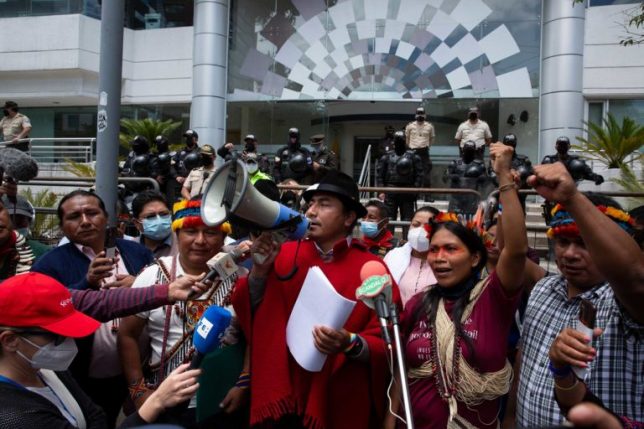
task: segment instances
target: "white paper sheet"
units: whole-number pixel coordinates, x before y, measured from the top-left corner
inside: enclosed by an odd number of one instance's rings
[[[317,372],[321,370],[325,362],[327,356],[316,349],[312,333],[314,326],[323,325],[336,329],[342,328],[346,322],[356,303],[342,296],[337,292],[319,267],[315,266],[309,269],[303,285],[292,311],[287,325],[286,340],[291,353],[301,367],[312,372]]]

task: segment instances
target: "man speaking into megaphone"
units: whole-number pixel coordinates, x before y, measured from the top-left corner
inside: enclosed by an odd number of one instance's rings
[[[356,290],[361,284],[360,270],[364,264],[379,259],[369,253],[362,242],[352,239],[352,230],[367,211],[359,201],[358,187],[349,175],[335,171],[329,173],[321,182],[304,192],[303,197],[309,205],[306,216],[310,224],[307,239],[279,244],[266,232],[254,241],[250,251],[265,256],[262,262],[255,261],[249,276],[238,281],[233,294],[233,305],[245,335],[251,341],[251,426],[277,420],[279,426],[288,422],[295,427],[367,427],[376,414],[381,420],[385,410],[385,391],[389,376],[386,360],[386,347],[381,337],[380,325],[376,313],[361,302],[356,303],[343,327],[336,329],[325,326],[315,326],[310,338],[319,352],[328,355],[320,372],[310,372],[300,367],[289,351],[286,340],[286,326],[310,267],[319,267],[337,293],[349,300],[355,300]],[[399,304],[398,290],[394,287],[393,300]]]

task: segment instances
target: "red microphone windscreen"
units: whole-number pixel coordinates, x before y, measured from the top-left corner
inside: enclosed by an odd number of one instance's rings
[[[386,268],[382,262],[376,261],[367,261],[361,269],[360,274],[361,282],[372,276],[379,276],[387,274]]]

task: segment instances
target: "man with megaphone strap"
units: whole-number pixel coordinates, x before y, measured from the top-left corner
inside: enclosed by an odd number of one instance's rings
[[[289,352],[286,342],[286,325],[309,268],[317,265],[339,294],[353,301],[361,282],[360,271],[365,263],[379,259],[367,251],[365,244],[350,237],[358,219],[365,216],[366,210],[359,200],[358,188],[352,178],[343,173],[331,171],[320,183],[309,188],[303,195],[309,206],[306,215],[310,222],[309,238],[297,242],[291,241],[280,245],[273,241],[270,234],[264,233],[254,241],[250,253],[267,256],[263,263],[255,261],[248,277],[239,280],[233,293],[233,305],[246,338],[250,342],[251,426],[276,423],[275,427],[304,428],[363,428],[380,427],[386,404],[385,386],[389,379],[385,347],[376,313],[361,302],[357,303],[343,328],[338,330],[323,326],[316,327],[311,335],[317,349],[328,356],[321,372],[309,372],[299,366]],[[400,303],[398,290],[394,287],[394,303]]]

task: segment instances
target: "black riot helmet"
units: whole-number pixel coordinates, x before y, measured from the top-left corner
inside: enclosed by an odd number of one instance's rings
[[[476,146],[474,142],[472,141],[467,141],[463,144],[462,151],[462,161],[468,164],[470,163],[474,160],[476,153]]]
[[[201,163],[201,159],[200,154],[193,152],[192,152],[187,155],[186,156],[183,161],[183,165],[186,170],[188,172],[195,168],[199,167]]]
[[[477,163],[473,163],[472,165],[467,168],[464,174],[465,177],[470,178],[477,178],[481,176],[485,173],[485,167],[483,164]]]
[[[149,143],[147,139],[145,137],[137,135],[134,138],[131,142],[131,147],[133,152],[137,155],[141,155],[147,153],[149,150]]]
[[[504,136],[503,141],[504,144],[512,147],[515,149],[516,149],[517,143],[517,136],[511,133]]]
[[[189,129],[185,131],[183,135],[185,139],[186,146],[190,148],[194,147],[197,143],[198,139],[198,133],[191,129]]]
[[[169,150],[169,142],[167,138],[161,135],[157,135],[155,139],[155,144],[157,148],[157,152],[160,153],[168,152]]]
[[[407,176],[411,174],[413,167],[413,163],[409,156],[401,156],[396,162],[395,169],[396,167],[396,173],[400,176]]]
[[[301,152],[297,152],[290,157],[288,166],[294,173],[301,174],[307,171],[307,160],[305,155]]]
[[[135,157],[132,162],[132,170],[137,177],[148,177],[150,172],[149,165],[149,155],[143,154]]]
[[[289,128],[288,134],[289,138],[288,139],[288,144],[292,146],[299,146],[300,140],[300,133],[298,128]]]
[[[570,142],[569,138],[565,136],[560,136],[556,141],[555,146],[557,153],[561,155],[566,155],[569,150],[571,145]]]
[[[394,135],[394,148],[395,152],[399,155],[401,155],[405,152],[406,148],[406,140],[405,135],[403,131],[397,131]]]

